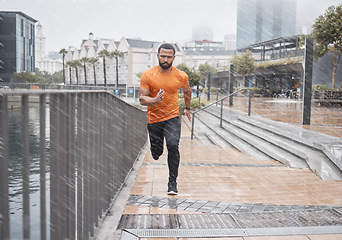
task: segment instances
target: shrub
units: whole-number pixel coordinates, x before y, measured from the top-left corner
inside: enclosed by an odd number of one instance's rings
[[[327,90],[331,90],[325,85],[317,84],[312,86],[312,91]]]
[[[214,87],[211,87],[210,90],[211,93],[217,93],[218,92],[218,88]],[[208,89],[206,86],[203,90],[203,92],[205,95],[208,91]]]
[[[210,90],[211,93],[217,93],[218,92],[218,88],[214,87],[211,87]]]
[[[252,93],[252,94],[261,92],[260,91],[260,89],[255,87],[241,87],[243,88],[239,87],[237,87],[233,89],[235,90],[233,91],[237,91],[241,89],[242,89],[244,90],[240,91],[243,95],[244,94],[248,92],[247,90],[251,91]]]
[[[191,99],[191,103],[190,105],[192,110],[195,110],[199,108],[199,98],[193,98]],[[185,104],[184,98],[180,98],[182,99],[179,99],[178,103],[180,112],[183,114],[184,114]],[[200,104],[203,105],[203,103]]]

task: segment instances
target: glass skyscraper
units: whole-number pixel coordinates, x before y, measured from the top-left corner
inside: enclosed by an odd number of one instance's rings
[[[288,37],[296,34],[296,0],[238,0],[237,27],[237,32],[236,43],[237,49],[245,48],[252,44],[266,41],[281,37]]]
[[[36,20],[21,12],[11,11],[0,11],[0,82],[10,82],[12,79],[13,72],[21,72],[26,71],[35,72],[35,26]]]

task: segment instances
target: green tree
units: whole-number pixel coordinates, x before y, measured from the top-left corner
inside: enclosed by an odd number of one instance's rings
[[[63,74],[62,70],[51,74],[49,72],[45,71],[41,71],[37,68],[36,67],[35,72],[34,76],[31,72],[28,71],[19,73],[14,73],[13,75],[15,83],[16,82],[28,83],[45,84],[51,84],[62,83],[63,81]]]
[[[201,77],[205,76],[209,73],[215,73],[218,71],[215,68],[207,63],[203,64],[200,64],[198,69]]]
[[[35,68],[35,75],[38,79],[37,78],[37,83],[40,82],[38,83],[46,84],[50,83],[51,78],[51,74],[49,72],[45,71],[41,71],[37,68]]]
[[[186,64],[182,63],[182,64],[177,65],[177,68],[182,71],[183,71],[188,75],[189,79],[189,84],[191,87],[194,86],[198,85],[200,82],[201,76],[194,71],[190,70],[191,69],[187,67]]]
[[[84,57],[80,59],[80,62],[83,63],[84,77],[85,81],[85,85],[87,85],[87,78],[86,69],[86,65],[89,61],[89,58],[85,57]]]
[[[118,59],[124,57],[124,53],[120,51],[117,48],[115,51],[111,52],[110,53],[109,57],[111,58],[115,58],[116,68],[116,86],[117,88],[119,83],[118,72]]]
[[[201,79],[203,77],[208,79],[206,80],[209,80],[208,75],[210,73],[215,73],[217,72],[216,68],[215,68],[207,63],[203,64],[200,64],[198,70],[200,74]],[[204,85],[208,87],[209,87],[208,82]]]
[[[135,75],[140,79],[143,73],[144,72],[140,72]]]
[[[98,62],[98,58],[90,58],[89,61],[92,65],[93,67],[94,81],[94,85],[97,86],[96,75],[96,66]]]
[[[67,54],[67,50],[64,48],[60,50],[59,53],[62,54],[63,71],[63,79],[64,85],[66,84],[65,77],[65,55]]]
[[[49,82],[52,83],[58,84],[60,83],[64,83],[65,74],[63,77],[63,72],[62,70],[60,71],[54,72],[50,77],[50,78]]]
[[[64,82],[63,77],[63,70],[61,70],[52,74],[46,71],[40,71],[37,67],[35,70],[35,75],[41,79],[40,83],[47,84],[57,84],[62,83]]]
[[[336,6],[330,6],[323,15],[320,15],[315,21],[312,27],[312,36],[315,42],[314,49],[314,53],[315,59],[327,55],[333,67],[332,84],[332,88],[335,89],[335,81],[336,71],[340,60],[342,49],[342,4]],[[333,54],[327,54],[331,52]]]
[[[105,49],[104,49],[102,50],[98,53],[99,58],[100,57],[102,57],[103,63],[104,81],[104,86],[107,86],[106,70],[106,57],[109,57],[109,52]]]
[[[13,73],[13,77],[15,82],[26,83],[40,83],[42,80],[42,78],[38,76],[34,75],[29,71],[25,71],[25,72],[16,73],[16,72]]]
[[[251,73],[255,68],[255,60],[253,56],[252,55],[251,51],[247,50],[243,55],[234,55],[232,59],[232,63],[233,63],[235,71],[240,74],[242,74],[243,80],[243,87],[245,87],[245,82],[246,84],[245,78],[246,80],[246,75]]]

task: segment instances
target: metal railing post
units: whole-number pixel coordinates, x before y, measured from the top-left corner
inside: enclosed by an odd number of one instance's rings
[[[220,128],[222,128],[222,124],[223,114],[223,100],[221,100],[221,105],[220,118]]]
[[[191,141],[193,139],[194,133],[194,128],[195,116],[195,112],[193,112],[192,115],[192,120],[191,135]]]
[[[251,90],[249,90],[249,94],[248,107],[248,116],[250,116],[251,112],[251,93],[252,95]]]
[[[22,140],[22,173],[23,205],[23,239],[30,239],[30,201],[29,178],[30,173],[29,154],[30,152],[29,149],[29,96],[29,94],[22,95]]]
[[[84,221],[85,223],[84,216],[83,200],[84,190],[84,154],[85,156],[84,147],[85,138],[84,119],[84,101],[85,103],[84,97],[85,93],[77,94],[77,133],[78,137],[77,152],[78,156],[77,161],[77,239],[80,240],[84,239],[83,235]]]
[[[59,230],[58,227],[58,220],[55,216],[58,211],[57,206],[58,196],[59,192],[57,188],[58,187],[57,178],[58,174],[57,165],[58,161],[55,160],[58,158],[57,149],[57,137],[58,130],[57,125],[58,121],[57,117],[58,115],[56,110],[57,108],[57,95],[50,95],[50,149],[51,147],[50,154],[50,232],[51,240],[58,239]]]
[[[216,105],[217,107],[219,96],[219,91],[217,91],[216,98]]]
[[[65,226],[66,230],[66,237],[69,239],[75,239],[75,227],[76,223],[75,205],[75,186],[76,182],[75,179],[76,143],[75,144],[76,138],[75,124],[76,110],[75,112],[76,107],[75,94],[66,94],[66,114],[65,118],[66,124],[66,134],[65,138],[66,160],[67,160],[65,164],[66,166],[65,172],[66,176],[66,210],[67,214]]]
[[[10,227],[9,220],[10,222],[9,211],[9,201],[8,180],[9,155],[8,134],[8,114],[7,109],[8,101],[8,97],[0,94],[0,239],[10,239]]]
[[[40,235],[40,239],[43,240],[47,239],[47,235],[46,214],[46,148],[45,140],[46,136],[46,107],[45,103],[46,99],[46,94],[41,94],[40,97],[40,150],[40,228],[41,230]]]

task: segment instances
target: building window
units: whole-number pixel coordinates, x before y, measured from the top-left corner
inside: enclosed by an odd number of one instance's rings
[[[24,36],[24,22],[22,18],[21,20],[20,32],[20,36]]]

